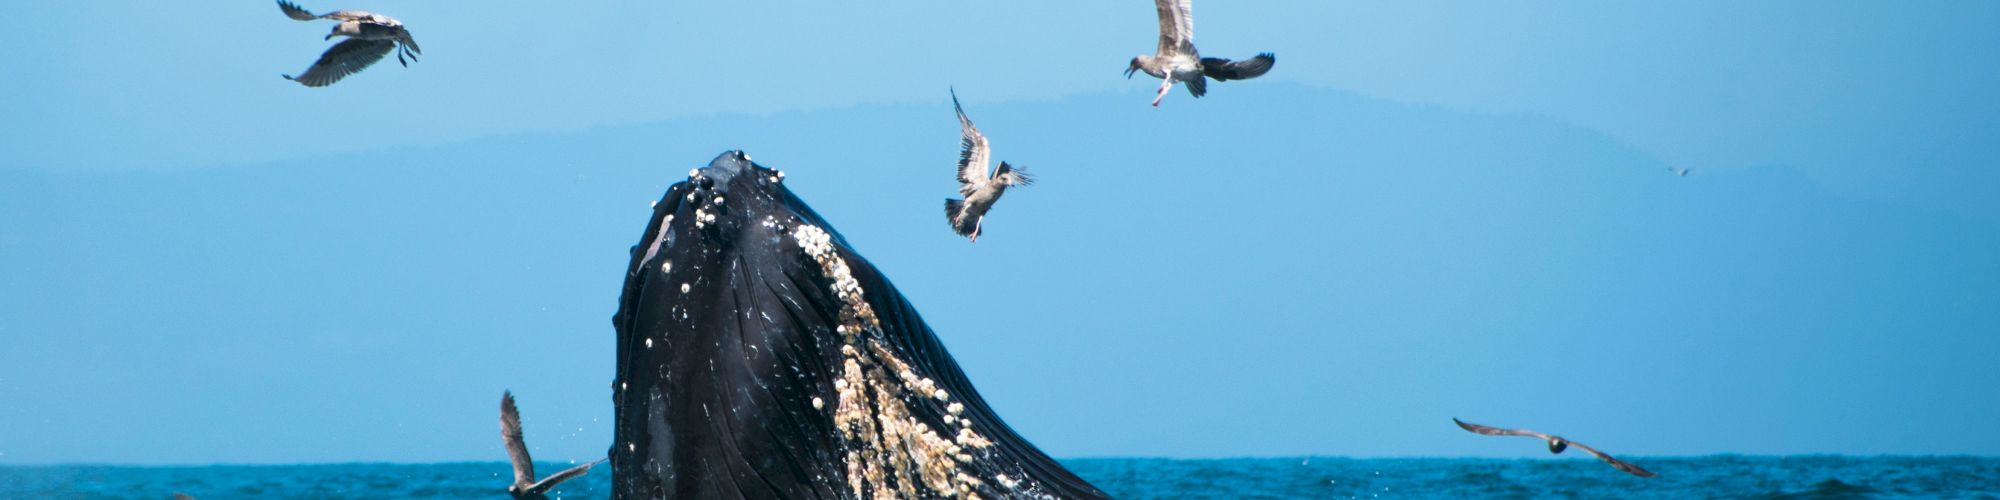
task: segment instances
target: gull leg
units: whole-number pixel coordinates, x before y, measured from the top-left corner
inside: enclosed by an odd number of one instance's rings
[[[979,216],[975,221],[975,227],[970,236],[970,243],[976,243],[978,236],[981,234],[983,225],[983,216]]]
[[[1155,98],[1152,102],[1152,107],[1158,107],[1161,101],[1170,89],[1174,81],[1170,78],[1163,78],[1163,82]]]

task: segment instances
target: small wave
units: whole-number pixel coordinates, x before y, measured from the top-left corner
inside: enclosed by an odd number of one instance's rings
[[[1849,484],[1836,479],[1827,479],[1813,485],[1805,490],[1793,492],[1779,491],[1756,497],[1761,499],[1780,500],[1836,499],[1869,498],[1874,495],[1879,494],[1880,490],[1860,485]]]
[[[1508,480],[1498,472],[1489,470],[1481,470],[1477,471],[1469,471],[1462,474],[1458,477],[1459,482],[1478,485],[1499,484],[1511,484],[1512,482]]]

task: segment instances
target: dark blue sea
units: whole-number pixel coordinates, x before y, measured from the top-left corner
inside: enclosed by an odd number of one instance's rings
[[[1632,458],[1637,463],[1660,474],[1654,479],[1631,477],[1590,459],[1360,459],[1327,457],[1181,460],[1167,459],[1080,459],[1064,461],[1075,472],[1117,497],[1138,499],[1429,498],[2000,498],[2000,457],[1713,456],[1689,458]],[[204,500],[244,498],[433,498],[504,499],[510,472],[502,461],[429,464],[330,464],[326,465],[143,467],[71,465],[53,466],[0,466],[0,498],[115,498],[166,499],[180,491]],[[608,467],[599,467],[587,476],[564,484],[551,498],[607,498]],[[538,470],[555,471],[569,464],[538,464]]]

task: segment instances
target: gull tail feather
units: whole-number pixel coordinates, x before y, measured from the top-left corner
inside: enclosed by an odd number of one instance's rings
[[[948,222],[956,234],[963,236],[968,236],[972,235],[974,228],[973,220],[964,213],[964,201],[959,199],[945,199],[945,210]]]

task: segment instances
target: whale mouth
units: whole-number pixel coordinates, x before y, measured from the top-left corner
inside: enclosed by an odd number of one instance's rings
[[[729,151],[666,190],[632,254],[614,323],[619,351],[613,391],[617,422],[610,457],[618,497],[901,497],[1054,495],[1063,498],[1104,498],[1105,494],[1072,474],[1011,430],[981,398],[942,344],[895,287],[783,182],[784,173],[755,164],[742,151]]]

